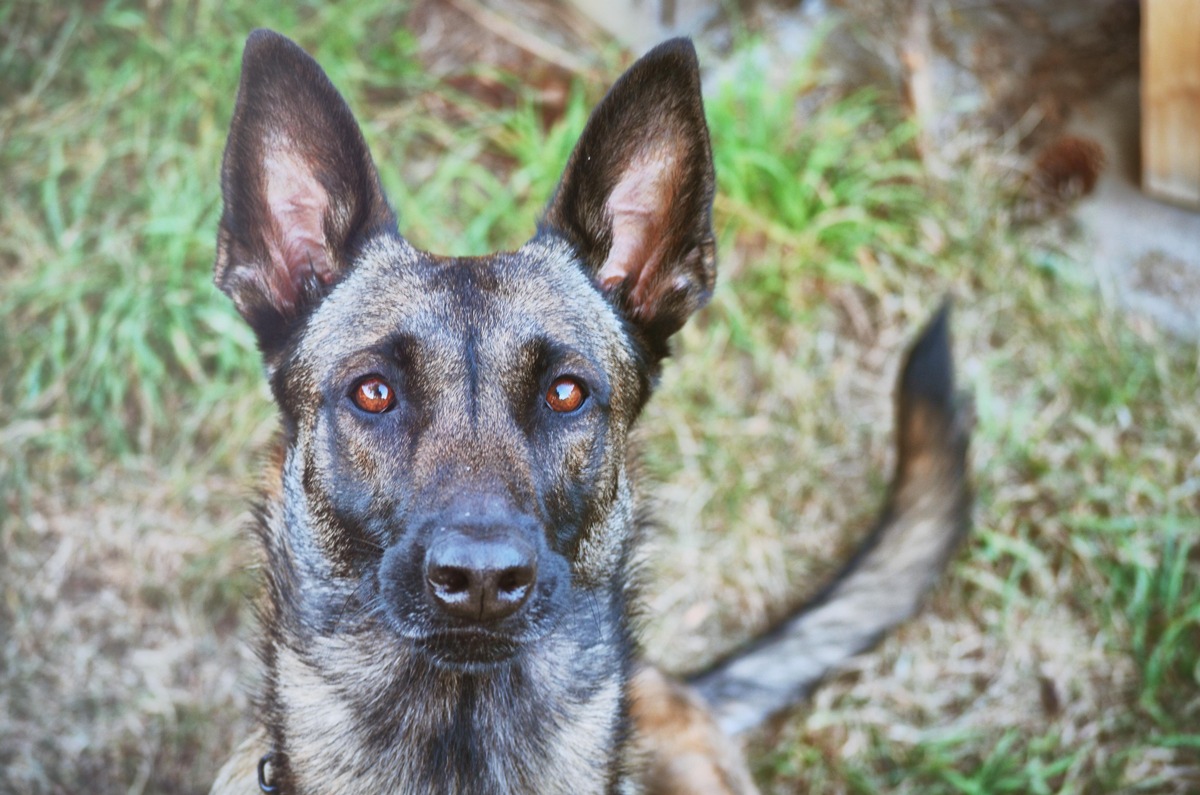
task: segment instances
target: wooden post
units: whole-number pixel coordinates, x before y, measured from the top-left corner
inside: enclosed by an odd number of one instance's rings
[[[1142,0],[1142,172],[1143,188],[1147,193],[1166,200],[1200,208],[1200,0]]]

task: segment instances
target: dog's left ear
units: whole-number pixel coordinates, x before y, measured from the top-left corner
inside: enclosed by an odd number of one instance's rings
[[[656,356],[665,353],[667,339],[710,297],[715,281],[715,241],[711,222],[714,176],[709,136],[703,109],[697,58],[690,40],[676,39],[660,45],[636,62],[617,82],[593,112],[571,156],[538,231],[557,233],[571,241],[596,283],[640,331]]]

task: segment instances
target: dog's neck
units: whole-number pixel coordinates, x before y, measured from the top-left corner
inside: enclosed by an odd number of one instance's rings
[[[351,584],[344,593],[330,593],[327,579],[318,587],[297,564],[292,546],[305,541],[271,518],[282,518],[281,505],[268,501],[259,530],[268,557],[262,655],[267,667],[263,694],[264,720],[273,750],[280,755],[279,782],[286,793],[372,792],[475,793],[606,794],[624,791],[627,686],[632,643],[626,632],[627,586],[618,581],[590,591],[575,591],[576,604],[552,633],[508,662],[470,672],[439,667],[381,623],[379,617],[355,598]]]

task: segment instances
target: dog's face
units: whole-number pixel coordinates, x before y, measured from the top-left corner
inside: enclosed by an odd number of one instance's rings
[[[225,199],[215,277],[256,332],[284,423],[288,447],[283,471],[288,545],[313,551],[294,575],[318,598],[316,609],[334,613],[349,599],[437,665],[471,668],[504,662],[550,633],[565,614],[583,604],[580,594],[609,586],[623,564],[634,519],[625,475],[626,436],[648,395],[669,337],[708,296],[713,283],[712,166],[693,51],[685,42],[667,43],[634,65],[593,114],[534,239],[515,252],[475,258],[444,258],[417,251],[400,237],[360,132],[344,102],[315,63],[289,40],[261,30],[250,37],[223,172]]]
[[[301,461],[304,499],[336,576],[367,577],[392,628],[440,661],[472,663],[503,659],[550,629],[569,602],[562,592],[577,581],[594,581],[620,564],[622,528],[608,526],[620,513],[625,433],[646,392],[635,349],[622,330],[621,320],[573,264],[568,247],[549,241],[531,244],[518,253],[468,260],[438,259],[385,239],[363,250],[352,273],[315,309],[276,377],[278,398],[289,424],[296,426],[294,455]]]

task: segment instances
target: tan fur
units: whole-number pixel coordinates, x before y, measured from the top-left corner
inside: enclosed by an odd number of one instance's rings
[[[628,793],[645,795],[757,795],[758,791],[750,777],[737,744],[721,732],[704,704],[691,689],[652,666],[641,665],[630,682],[628,696],[634,736],[634,750],[640,772]],[[270,750],[268,740],[263,730],[257,730],[240,744],[221,769],[209,795],[242,795],[258,792],[257,769],[260,758]],[[309,683],[315,686],[302,696],[314,709],[327,712],[325,716],[335,727],[341,717],[323,694],[319,683]],[[547,781],[537,793],[580,793],[572,783],[568,768],[555,764],[550,766],[561,779]],[[364,791],[364,781],[354,781],[352,787],[341,791]],[[391,781],[387,787],[372,791],[406,791]],[[596,724],[589,716],[581,716],[580,725]],[[350,787],[350,783],[342,782],[340,787]]]
[[[650,795],[755,795],[759,792],[751,779],[738,745],[719,729],[707,707],[691,688],[669,677],[653,666],[642,665],[634,675],[630,689],[630,712],[634,725],[636,747],[641,754],[644,766],[642,775],[646,793]]]
[[[269,744],[264,729],[256,729],[253,733],[237,746],[232,755],[220,769],[210,791],[210,795],[250,795],[259,791],[257,771],[260,759],[269,751]]]

